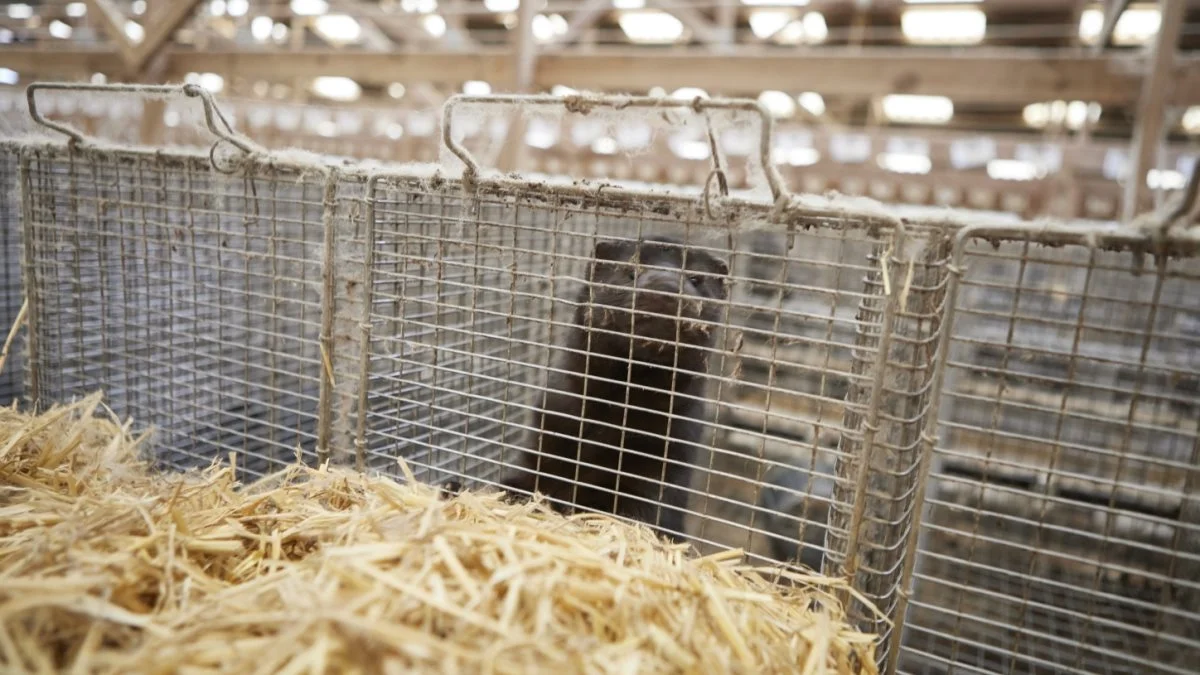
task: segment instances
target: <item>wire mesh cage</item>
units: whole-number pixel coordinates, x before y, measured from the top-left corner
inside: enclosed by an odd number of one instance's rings
[[[549,437],[550,407],[581,382],[601,382],[570,414],[592,425],[565,434],[573,473],[538,477],[571,488],[552,496],[571,502],[583,488],[613,495],[596,510],[620,511],[621,481],[652,487],[651,502],[682,497],[683,522],[666,527],[662,507],[643,519],[686,536],[702,552],[741,546],[757,561],[792,561],[848,578],[871,606],[846,599],[857,624],[880,635],[879,657],[907,672],[1134,672],[1134,654],[1151,655],[1156,672],[1179,672],[1197,652],[1197,341],[1196,246],[1176,244],[1160,266],[1135,277],[1130,259],[1149,245],[1138,231],[1020,229],[996,250],[962,233],[992,230],[945,216],[899,219],[871,202],[790,195],[769,162],[771,118],[754,103],[714,101],[689,104],[651,99],[457,97],[443,116],[443,140],[463,172],[432,166],[385,167],[264,151],[228,127],[203,91],[185,87],[217,141],[210,152],[109,146],[48,122],[74,141],[15,141],[4,148],[19,170],[29,314],[29,397],[46,404],[103,389],[113,410],[159,429],[155,451],[164,465],[180,468],[233,456],[244,476],[260,475],[293,461],[332,461],[398,475],[401,458],[423,482],[459,481],[469,488],[511,487],[512,471]],[[656,115],[664,106],[707,121],[712,149],[721,114],[749,116],[762,144],[753,159],[770,196],[727,194],[720,156],[702,192],[682,192],[504,176],[483,169],[454,139],[452,106],[471,101]],[[596,294],[613,286],[634,301],[655,265],[701,310],[679,302],[657,323],[676,332],[615,341],[626,354],[601,353],[593,344],[625,310]],[[644,462],[644,446],[592,450],[612,427],[659,442],[657,462]],[[647,238],[674,237],[687,251],[645,260]],[[589,370],[592,357],[621,361],[618,379]],[[611,417],[588,417],[586,405],[600,405]],[[584,468],[613,485],[586,484]]]
[[[1183,673],[1193,671],[1200,649],[1200,529],[1195,493],[1200,463],[1200,302],[1195,293],[1200,266],[1193,250],[1161,254],[1147,269],[1132,242],[1112,242],[1110,251],[1072,241],[1065,249],[1036,246],[1037,232],[1022,241],[967,241],[960,254],[964,271],[957,298],[941,404],[942,422],[927,503],[907,641],[914,673],[952,666],[955,672]]]
[[[0,334],[0,351],[4,346],[10,327],[17,321],[22,305],[20,255],[21,245],[20,194],[17,183],[18,164],[14,155],[10,153],[0,153]],[[0,369],[0,406],[6,405],[20,397],[23,387],[21,376],[21,344],[14,335],[4,367]]]

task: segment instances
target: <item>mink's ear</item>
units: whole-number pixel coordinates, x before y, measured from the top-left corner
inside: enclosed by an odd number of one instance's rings
[[[624,260],[628,258],[628,251],[629,245],[624,242],[612,240],[600,240],[596,243],[593,257],[597,260],[604,260],[611,261]]]

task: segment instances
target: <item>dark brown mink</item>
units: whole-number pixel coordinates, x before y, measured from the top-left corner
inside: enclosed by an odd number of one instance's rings
[[[708,362],[722,303],[727,297],[727,263],[671,237],[653,237],[635,241],[601,241],[596,244],[586,283],[577,298],[577,309],[563,347],[565,354],[552,375],[531,424],[534,430],[501,486],[511,493],[541,492],[559,511],[572,511],[572,506],[620,515],[650,524],[673,541],[681,541],[694,452],[702,437]]]

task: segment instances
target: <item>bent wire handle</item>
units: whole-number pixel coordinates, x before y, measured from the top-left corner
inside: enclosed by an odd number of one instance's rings
[[[561,106],[569,112],[587,113],[596,108],[607,108],[618,111],[633,108],[656,109],[684,109],[699,113],[709,110],[729,110],[751,112],[761,119],[759,150],[759,159],[774,201],[789,195],[782,178],[771,160],[773,117],[760,103],[750,99],[701,99],[689,100],[641,96],[605,96],[573,95],[564,97],[549,95],[497,95],[475,96],[459,94],[449,98],[443,106],[442,125],[442,140],[447,149],[460,159],[466,167],[465,172],[471,175],[478,175],[480,171],[479,163],[452,135],[452,114],[457,105],[475,103],[500,105]],[[714,171],[718,169],[717,158],[714,153],[711,158]]]
[[[33,82],[26,88],[26,96],[30,117],[38,124],[67,136],[73,143],[83,143],[88,139],[82,132],[67,124],[46,119],[38,109],[35,95],[38,90],[50,90],[80,92],[97,92],[138,94],[150,96],[181,95],[200,99],[203,106],[206,125],[213,135],[248,153],[257,150],[254,143],[234,130],[213,100],[211,94],[203,88],[193,84],[171,85],[107,84]],[[224,128],[217,125],[218,120]]]

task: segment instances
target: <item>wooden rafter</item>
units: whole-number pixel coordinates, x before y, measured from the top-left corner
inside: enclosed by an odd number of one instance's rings
[[[699,41],[709,44],[722,44],[725,35],[721,28],[713,24],[700,12],[692,7],[674,0],[650,0],[647,5],[664,11],[676,17],[682,24],[688,28]]]
[[[571,44],[578,40],[582,33],[593,26],[595,22],[612,10],[611,0],[585,0],[582,6],[574,12],[568,21],[567,31],[555,41],[560,44]]]
[[[1097,52],[1107,49],[1110,44],[1117,22],[1129,5],[1132,0],[1104,0],[1103,17],[1103,22],[1099,36],[1093,49]]]
[[[1132,165],[1126,179],[1123,206],[1123,218],[1127,221],[1132,220],[1137,213],[1148,192],[1146,183],[1147,173],[1156,163],[1162,143],[1165,106],[1172,86],[1178,86],[1173,75],[1177,70],[1177,48],[1181,33],[1186,0],[1161,0],[1162,26],[1153,43],[1151,58],[1152,69],[1145,78],[1138,106],[1137,119],[1133,136]]]
[[[173,0],[169,3],[165,1],[150,14],[152,21],[144,27],[144,37],[139,43],[131,40],[124,29],[129,19],[109,0],[87,0],[89,11],[99,18],[102,29],[115,44],[126,67],[132,73],[140,73],[147,61],[157,53],[167,41],[192,15],[200,0]]]
[[[802,59],[793,54],[725,54],[620,50],[585,53],[563,51],[539,53],[533,83],[541,91],[557,84],[600,91],[628,92],[693,86],[730,96],[756,95],[763,90],[816,91],[828,97],[860,97],[899,93],[944,95],[963,103],[1021,104],[1056,99],[1094,101],[1104,105],[1128,105],[1139,101],[1146,62],[1139,54],[1115,53],[1093,56],[1070,50],[984,49],[961,53],[950,60],[938,52],[900,48],[828,49],[806,50]],[[447,82],[484,79],[496,89],[511,89],[516,83],[512,50],[482,48],[466,52],[405,50],[391,53],[313,49],[286,52],[249,49],[167,52],[168,77],[203,71],[265,79],[283,79],[317,73],[350,77],[370,86],[435,79]],[[0,62],[17,71],[39,77],[88,76],[93,72],[113,73],[122,70],[120,56],[110,49],[75,49],[52,51],[39,48],[0,47]],[[1166,105],[1200,105],[1200,57],[1185,55],[1176,58],[1165,100]]]

